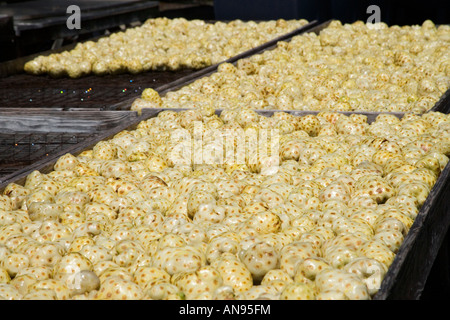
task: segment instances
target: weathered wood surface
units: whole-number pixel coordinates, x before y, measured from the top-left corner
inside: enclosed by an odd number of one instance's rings
[[[450,113],[450,89],[448,89],[440,98],[433,107],[433,108],[430,109],[430,111],[434,111],[446,113],[446,114]]]
[[[124,122],[131,121],[137,117],[137,112],[124,111],[74,110],[36,109],[7,108],[0,110],[0,176],[9,175],[38,161],[48,157],[65,149],[70,148],[88,139],[97,135],[101,132],[109,130]]]
[[[66,111],[58,111],[46,109],[27,109],[15,108],[11,109],[0,109],[0,134],[8,134],[13,135],[16,133],[35,133],[39,132],[44,133],[55,133],[59,132],[70,133],[96,132],[108,129],[127,119],[137,117],[137,113],[130,111],[84,111],[80,110]]]

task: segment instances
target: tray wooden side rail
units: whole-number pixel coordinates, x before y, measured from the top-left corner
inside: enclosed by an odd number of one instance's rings
[[[5,109],[0,109],[0,133],[34,132],[94,132],[108,129],[116,125],[123,120],[128,118],[137,116],[137,112],[127,111],[121,111],[115,112],[85,111],[73,109],[70,111],[57,111],[45,109],[34,109],[9,108]]]
[[[441,174],[436,183],[430,192],[428,197],[414,221],[384,279],[378,292],[374,297],[374,300],[416,300],[420,299],[422,293],[434,262],[443,242],[450,225],[450,211],[449,207],[450,185],[450,165],[447,165]]]

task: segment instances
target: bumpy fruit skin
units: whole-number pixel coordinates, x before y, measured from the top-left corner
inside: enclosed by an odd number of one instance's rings
[[[187,204],[187,212],[189,217],[193,218],[198,211],[199,211],[201,205],[205,205],[210,204],[214,205],[216,203],[216,199],[211,193],[204,191],[193,191],[189,196],[189,198]]]
[[[85,257],[79,253],[75,252],[74,253],[70,253],[61,258],[58,262],[54,267],[54,274],[53,278],[56,280],[59,280],[66,284],[66,286],[72,286],[74,278],[80,272],[85,271],[91,271],[93,267],[91,262]]]
[[[224,254],[220,258],[215,260],[212,265],[216,270],[218,270],[223,280],[223,284],[232,287],[235,293],[241,293],[246,291],[250,289],[253,285],[253,280],[251,272],[247,269],[243,263],[234,255],[228,254]]]
[[[404,239],[403,233],[401,231],[394,229],[383,231],[381,230],[374,235],[374,240],[378,241],[386,245],[392,252],[396,254],[398,251]]]
[[[352,300],[366,300],[370,299],[370,296],[366,286],[358,276],[339,269],[334,269],[332,270],[328,269],[319,273],[316,277],[316,281],[315,281],[317,288],[320,293],[324,291],[333,290],[340,292],[347,297]]]
[[[369,294],[372,296],[377,292],[385,275],[386,271],[386,266],[378,261],[377,260],[363,257],[364,258],[358,258],[348,263],[344,268],[347,272],[353,273],[359,276],[361,280],[365,283],[368,289]]]
[[[297,130],[302,130],[306,132],[310,136],[316,136],[319,134],[320,128],[321,126],[320,121],[316,116],[312,115],[306,115],[306,116],[298,118],[296,122],[296,126]]]
[[[295,275],[295,271],[296,265],[302,261],[307,258],[320,256],[320,250],[311,243],[309,242],[304,242],[299,241],[290,243],[282,248],[280,254],[280,269],[284,271],[292,277]]]
[[[207,298],[212,299],[214,293],[218,288],[222,286],[223,282],[222,278],[219,272],[215,269],[209,266],[205,266],[200,268],[194,272],[184,273],[179,273],[174,275],[171,279],[171,283],[175,284],[184,294],[186,299],[190,300],[202,298],[202,299]]]
[[[326,291],[322,291],[317,294],[316,295],[316,300],[336,300],[340,301],[345,300],[349,300],[349,299],[343,292],[336,290],[324,290]]]
[[[236,297],[237,300],[278,300],[280,295],[279,289],[276,285],[270,284],[258,284],[260,285],[255,285],[253,286],[248,290],[240,294],[237,294]]]
[[[157,106],[160,106],[162,101],[157,91],[153,89],[149,88],[145,88],[147,89],[144,89],[141,95],[142,99],[153,103]]]
[[[280,296],[280,300],[314,300],[315,296],[314,290],[306,284],[302,283],[294,283],[286,286],[286,288],[282,291]]]
[[[190,272],[195,271],[201,267],[205,264],[206,259],[203,253],[193,247],[187,245],[182,247],[168,247],[164,248],[157,252],[153,258],[154,267],[155,266],[164,270],[171,275],[182,272]]]
[[[102,281],[100,288],[96,294],[95,297],[96,300],[138,300],[143,298],[144,294],[143,290],[135,283],[131,281],[121,278],[117,276],[110,276]]]
[[[376,260],[382,264],[387,267],[391,265],[395,256],[395,254],[384,244],[380,242],[375,240],[371,240],[366,242],[358,251],[363,255],[367,257],[367,258],[371,258]]]
[[[154,285],[160,282],[170,282],[171,276],[165,271],[161,269],[155,267],[145,266],[141,266],[136,269],[133,275],[134,281],[136,283],[145,291]]]
[[[100,288],[100,280],[98,276],[92,271],[86,270],[82,270],[75,275],[69,287],[72,291],[71,293],[73,296],[78,295],[88,294],[94,292]]]
[[[279,266],[279,259],[277,251],[270,245],[264,242],[260,242],[254,244],[240,254],[242,262],[243,262],[252,275],[253,279],[257,282],[261,281],[268,271],[275,269]]]
[[[263,212],[258,212],[251,216],[246,220],[244,224],[246,227],[253,228],[257,233],[264,234],[275,233],[279,231],[281,227],[281,220],[278,215],[271,211],[261,211]]]
[[[23,297],[23,295],[19,293],[19,291],[13,286],[9,284],[4,283],[0,283],[0,297],[4,300],[21,300]]]
[[[291,283],[294,281],[293,280],[287,273],[280,269],[271,269],[266,273],[261,281],[261,284],[269,284],[273,282],[277,282],[281,281],[285,283],[286,284]]]
[[[208,245],[206,249],[206,256],[208,263],[212,263],[217,259],[219,259],[222,254],[228,253],[236,255],[240,251],[240,247],[238,239],[236,239],[231,235],[224,234],[220,234],[212,238]]]
[[[183,292],[175,285],[167,282],[160,282],[162,283],[157,283],[150,287],[145,293],[145,297],[152,300],[184,300],[185,296]]]
[[[10,277],[14,277],[18,273],[20,269],[25,268],[29,266],[29,258],[25,254],[13,253],[11,254],[10,254],[1,261],[2,268],[7,272]]]
[[[332,267],[328,261],[322,258],[314,257],[305,259],[297,265],[294,277],[294,282],[304,282],[308,283],[311,281],[315,281],[317,275],[324,270],[332,268]]]
[[[58,298],[54,290],[48,289],[40,289],[28,293],[23,296],[21,300],[58,300]]]
[[[34,283],[30,286],[28,288],[29,292],[37,292],[41,290],[48,290],[53,291],[56,296],[56,300],[65,300],[70,299],[71,295],[71,292],[69,288],[62,281],[58,280],[50,279],[46,279],[48,280],[39,280]]]
[[[0,283],[8,283],[11,279],[7,270],[3,268],[0,268]]]

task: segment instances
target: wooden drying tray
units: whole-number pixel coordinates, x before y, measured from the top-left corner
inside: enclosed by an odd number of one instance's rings
[[[450,223],[450,216],[448,212],[448,198],[450,191],[450,163],[442,172],[414,221],[384,279],[378,292],[374,297],[374,300],[389,300],[396,299],[415,300],[420,299],[425,283],[442,243]],[[24,184],[28,175],[35,170],[45,173],[51,172],[58,158],[67,153],[77,155],[86,150],[92,149],[96,143],[113,138],[116,134],[124,130],[134,130],[140,122],[156,116],[164,110],[181,111],[186,109],[149,109],[133,120],[124,122],[112,129],[82,143],[34,164],[0,180],[0,192],[10,183]],[[314,113],[307,111],[285,111],[298,116]],[[278,111],[267,111],[256,111],[265,116],[269,116]],[[372,122],[376,118],[376,113],[367,114],[368,122]],[[398,113],[397,115],[400,119],[404,114]],[[217,114],[222,113],[218,109]]]
[[[107,112],[89,109],[71,109],[67,110],[48,108],[0,108],[0,133],[34,132],[33,133],[41,132],[45,133],[52,132],[63,132],[67,133],[74,132],[98,132],[110,129],[114,127],[119,123],[128,119],[135,119],[137,116],[137,112],[129,111],[111,111]]]
[[[132,102],[139,96],[145,88],[154,88],[158,91],[167,91],[184,84],[187,80],[192,80],[215,71],[220,63],[198,70],[186,69],[174,71],[150,71],[133,75],[126,73],[102,76],[90,75],[76,79],[66,78],[55,79],[47,75],[39,76],[28,75],[23,72],[23,67],[25,63],[38,55],[21,58],[6,62],[0,64],[0,100],[4,107],[62,107],[66,108],[85,107],[100,108],[106,110],[129,110]],[[235,62],[240,59],[247,57],[263,50],[267,47],[298,34],[308,31],[317,25],[317,21],[312,21],[303,26],[254,48],[241,53],[224,61],[225,62]],[[48,51],[40,54],[46,55],[71,49],[75,45],[69,45],[57,50]]]
[[[247,58],[253,55],[260,54],[267,50],[272,50],[276,48],[279,41],[285,41],[289,42],[293,37],[305,33],[312,32],[318,34],[330,24],[333,20],[329,20],[320,24],[314,21],[311,24],[268,42],[263,45],[250,50],[224,61],[235,65],[239,59]],[[162,97],[169,92],[173,92],[202,78],[210,76],[217,71],[219,64],[217,64],[181,77],[171,82],[155,87],[150,87],[157,91]],[[450,113],[450,89],[448,89],[428,112],[433,111],[446,113]],[[133,98],[123,100],[108,107],[111,110],[129,110],[133,102],[138,97],[131,97]],[[354,111],[354,113],[363,112],[367,114],[372,113],[361,111]],[[402,112],[384,112],[387,113],[398,114]],[[286,110],[268,110],[271,111],[288,111]],[[378,112],[372,112],[375,114]]]

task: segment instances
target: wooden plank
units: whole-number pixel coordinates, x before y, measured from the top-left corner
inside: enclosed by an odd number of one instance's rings
[[[433,107],[428,111],[432,111],[446,113],[446,114],[450,113],[450,89],[448,89],[440,98]]]
[[[31,110],[13,109],[5,108],[7,109],[0,109],[0,134],[13,134],[21,132],[32,133],[58,133],[56,132],[69,133],[96,132],[108,129],[115,126],[122,121],[137,117],[137,113],[128,111],[113,111],[109,112],[101,111],[57,111],[46,109],[42,110],[38,109]]]

